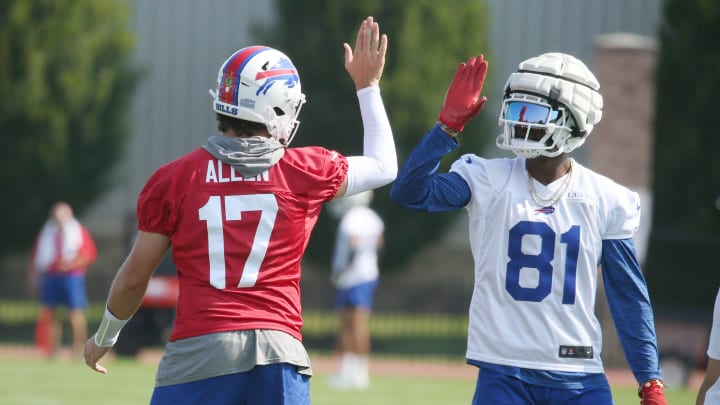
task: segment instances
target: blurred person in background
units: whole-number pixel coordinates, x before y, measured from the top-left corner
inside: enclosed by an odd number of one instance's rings
[[[97,259],[97,251],[95,243],[89,231],[74,216],[71,206],[64,202],[57,202],[52,207],[48,218],[37,236],[34,246],[28,274],[31,291],[34,295],[39,292],[41,299],[41,308],[37,322],[35,334],[36,346],[48,355],[53,357],[62,345],[62,326],[57,317],[57,308],[66,306],[72,334],[72,355],[78,357],[82,355],[84,344],[87,337],[87,324],[84,312],[87,306],[85,275],[88,266]]]
[[[158,369],[151,404],[201,403],[206,404],[309,404],[309,381],[312,371],[309,357],[303,344],[300,286],[302,258],[322,206],[337,197],[348,196],[391,183],[397,172],[397,161],[392,133],[381,96],[379,85],[385,62],[387,39],[371,16],[360,24],[354,50],[345,43],[345,67],[356,86],[364,132],[363,155],[347,157],[322,147],[288,147],[299,125],[297,118],[305,99],[296,67],[284,53],[270,47],[254,46],[239,49],[224,62],[218,72],[217,87],[211,92],[219,133],[208,137],[203,146],[161,167],[149,179],[137,200],[138,234],[131,252],[120,268],[110,288],[105,314],[96,334],[85,343],[85,362],[94,370],[106,374],[107,370],[97,362],[112,348],[124,324],[137,310],[152,273],[170,247],[179,278],[180,294],[173,330]]]
[[[332,204],[341,204],[341,218],[338,226],[331,264],[332,269],[331,282],[336,289],[335,308],[338,312],[339,328],[338,338],[339,366],[337,373],[330,380],[332,387],[340,389],[366,389],[369,385],[369,364],[370,342],[369,319],[379,279],[378,252],[383,246],[384,221],[369,205],[373,197],[373,191],[367,191],[355,195],[334,200]]]
[[[720,376],[720,288],[714,302],[713,318],[708,347],[707,351],[708,363],[704,378],[699,389],[696,401],[696,405],[709,405],[720,404],[720,384],[718,380]]]
[[[460,64],[447,91],[436,125],[426,133],[402,166],[390,194],[402,206],[433,212],[466,209],[469,219],[469,233],[475,266],[475,283],[469,311],[467,362],[479,368],[473,404],[613,404],[611,391],[601,358],[602,331],[594,312],[600,266],[611,314],[627,359],[639,386],[638,391],[642,405],[666,405],[658,355],[653,311],[642,271],[637,260],[633,238],[639,227],[640,203],[638,194],[576,162],[568,154],[583,144],[602,115],[603,100],[597,79],[581,60],[563,53],[547,53],[522,61],[506,82],[499,121],[504,132],[496,138],[497,147],[514,152],[515,158],[488,159],[469,153],[454,161],[448,173],[437,173],[441,158],[459,146],[458,136],[467,123],[481,111],[487,100],[481,93],[488,65],[481,54]]]

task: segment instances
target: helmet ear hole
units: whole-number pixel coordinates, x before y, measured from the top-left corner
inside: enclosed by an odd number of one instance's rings
[[[281,116],[285,115],[285,113],[281,108],[277,107],[273,107],[273,110],[277,116]]]
[[[571,129],[570,135],[574,138],[580,138],[585,136],[589,133],[588,132],[587,130],[580,130],[572,114],[568,114],[567,126]]]

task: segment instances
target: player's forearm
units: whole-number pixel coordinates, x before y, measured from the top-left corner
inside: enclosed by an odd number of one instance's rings
[[[113,281],[107,301],[108,310],[117,318],[123,320],[129,319],[137,310],[141,303],[149,282],[149,278],[139,276],[131,272],[124,264]]]
[[[602,274],[609,306],[615,326],[629,364],[639,384],[653,378],[662,379],[658,363],[658,352],[653,313],[645,281],[635,255],[632,239],[625,240],[603,240],[602,263]]]
[[[364,129],[363,156],[348,157],[348,163],[347,190],[344,195],[351,195],[383,186],[393,181],[397,174],[397,156],[392,131],[381,96],[379,87],[373,86],[361,89],[357,92]]]
[[[417,208],[427,197],[430,190],[431,176],[436,173],[441,158],[457,146],[457,140],[446,137],[437,125],[428,131],[411,152],[401,167],[391,191],[391,197],[398,203],[406,207]]]
[[[466,182],[453,173],[438,174],[437,170],[442,157],[457,147],[458,143],[456,139],[449,137],[436,125],[426,134],[412,151],[400,169],[398,176],[391,190],[391,196],[393,200],[402,206],[430,211],[440,211],[461,208],[469,202],[472,193]]]
[[[128,319],[139,307],[151,277],[156,268],[170,247],[170,241],[166,235],[144,231],[139,231],[134,245],[130,253],[118,272],[112,284],[108,299],[108,307],[113,315],[121,319]]]
[[[111,286],[106,305],[105,312],[97,331],[94,336],[95,345],[102,347],[112,347],[116,342],[122,329],[139,307],[148,284],[149,278],[145,279],[134,274],[128,268],[128,258],[121,268]]]
[[[132,316],[139,306],[148,283],[147,280],[144,282],[129,271],[128,267],[129,257],[123,264],[117,274],[111,286],[102,320],[93,338],[96,346],[103,347],[112,347],[117,341],[120,333],[122,329]]]
[[[384,105],[381,95],[380,88],[376,86],[371,86],[357,92],[364,131],[363,146],[363,152],[364,156],[372,158],[378,161],[383,167],[390,181],[394,180],[398,168],[396,151],[391,126]]]

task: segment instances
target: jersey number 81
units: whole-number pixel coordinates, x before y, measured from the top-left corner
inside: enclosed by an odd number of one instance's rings
[[[546,298],[551,292],[552,286],[552,277],[554,269],[552,263],[555,257],[556,233],[550,226],[543,222],[521,221],[511,228],[509,232],[508,255],[510,260],[507,264],[505,288],[514,299],[521,301],[539,302]],[[562,304],[575,304],[577,262],[579,249],[580,227],[575,225],[560,235],[559,243],[566,244],[566,258],[559,263],[565,263],[562,291]],[[538,284],[534,287],[524,287],[520,285],[520,274],[522,269],[535,269],[538,273]],[[536,254],[529,254],[522,251],[523,238],[530,235],[534,235],[540,238],[540,251]]]

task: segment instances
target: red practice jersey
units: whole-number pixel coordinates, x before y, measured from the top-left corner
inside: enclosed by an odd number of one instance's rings
[[[283,158],[266,172],[251,178],[244,178],[229,165],[221,162],[201,148],[161,167],[149,179],[138,199],[138,226],[141,231],[164,234],[171,238],[173,259],[178,272],[180,290],[175,323],[170,340],[174,340],[223,331],[255,329],[269,329],[285,331],[300,340],[302,323],[300,292],[301,260],[323,203],[333,199],[347,174],[348,164],[344,156],[320,147],[287,148]]]

